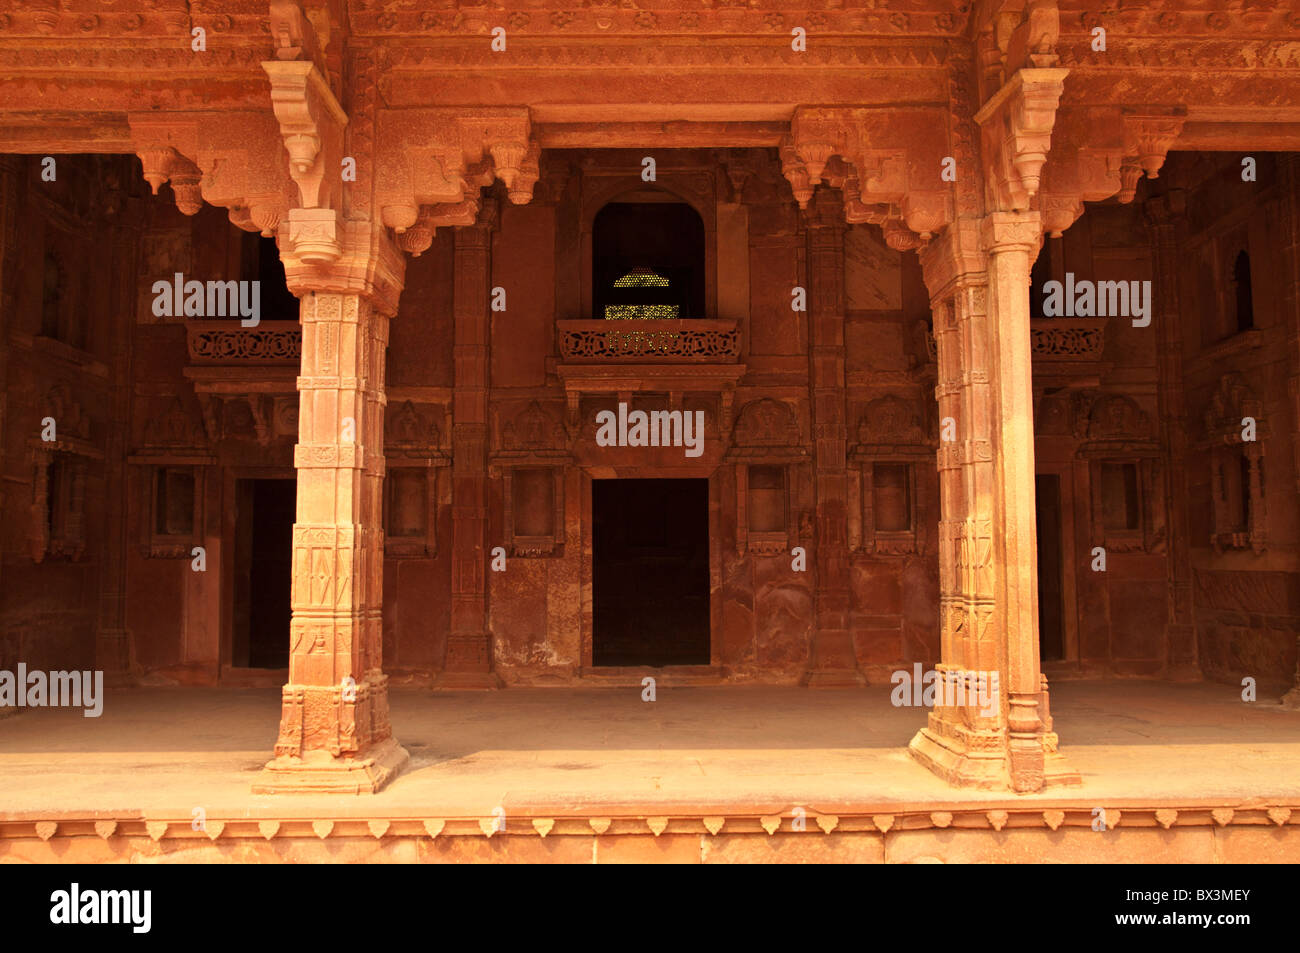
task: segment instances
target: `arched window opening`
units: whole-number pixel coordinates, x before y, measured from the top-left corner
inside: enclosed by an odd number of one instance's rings
[[[612,202],[599,211],[593,222],[593,317],[613,320],[702,318],[705,314],[705,257],[703,224],[697,212],[686,203],[668,201],[662,202]]]
[[[1254,328],[1250,262],[1248,252],[1242,249],[1236,257],[1233,270],[1233,276],[1236,304],[1236,328],[1238,332],[1249,330]]]

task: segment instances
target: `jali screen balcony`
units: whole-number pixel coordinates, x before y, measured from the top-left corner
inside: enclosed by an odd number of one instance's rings
[[[740,354],[740,331],[735,320],[576,320],[558,322],[560,360],[566,364],[653,363],[736,363]]]
[[[302,343],[301,326],[297,320],[263,321],[253,327],[242,327],[238,320],[191,320],[186,322],[188,355],[191,364],[211,366],[255,366],[299,365]]]

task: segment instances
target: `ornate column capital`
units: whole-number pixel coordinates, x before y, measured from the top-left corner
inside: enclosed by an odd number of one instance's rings
[[[984,248],[991,254],[1012,251],[1032,252],[1041,242],[1041,218],[1039,212],[1012,211],[995,211],[984,218],[981,225],[981,239]]]

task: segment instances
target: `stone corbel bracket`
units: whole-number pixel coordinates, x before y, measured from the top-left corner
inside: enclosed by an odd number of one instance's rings
[[[1051,237],[1060,237],[1083,213],[1085,202],[1100,202],[1122,191],[1121,167],[1124,148],[1124,129],[1117,109],[1090,108],[1059,110],[1052,135],[1053,149],[1042,171],[1040,189],[1034,205],[1040,212],[1043,229]]]
[[[1068,70],[1061,68],[1019,69],[984,105],[974,116],[982,131],[983,153],[987,164],[986,187],[989,209],[1005,211],[1027,211],[1039,189],[1042,171],[1049,155],[1056,114]]]
[[[205,202],[228,209],[231,221],[242,229],[273,235],[293,203],[295,187],[284,168],[279,134],[274,118],[264,113],[239,113],[219,114],[185,113],[161,117],[138,113],[127,118],[145,177],[155,194],[164,182],[171,184],[179,210],[188,215],[196,214]]]
[[[865,222],[882,225],[894,248],[915,248],[945,226],[952,218],[951,188],[941,179],[942,163],[946,153],[945,123],[932,109],[886,110],[856,107],[799,107],[795,110],[790,133],[780,147],[782,169],[801,208],[806,208],[819,182],[843,190],[845,217],[850,224]]]
[[[343,135],[348,118],[314,63],[304,60],[278,60],[261,63],[270,80],[272,106],[289,160],[289,173],[298,188],[300,205],[289,210],[288,237],[293,251],[301,260],[310,264],[328,264],[337,260],[341,253],[338,227],[342,201],[342,175]]]
[[[526,107],[495,109],[434,108],[383,112],[379,119],[379,138],[394,147],[379,152],[377,199],[383,224],[394,231],[402,248],[417,255],[429,246],[434,229],[441,226],[472,224],[479,209],[479,189],[500,179],[512,204],[525,204],[532,200],[533,189],[540,176],[540,146],[532,137],[530,115]]]
[[[1166,110],[1142,109],[1125,109],[1122,115],[1124,144],[1121,168],[1122,187],[1119,192],[1119,202],[1126,204],[1135,198],[1137,183],[1143,173],[1150,179],[1156,179],[1171,147],[1182,131],[1186,118],[1186,109],[1179,108]]]

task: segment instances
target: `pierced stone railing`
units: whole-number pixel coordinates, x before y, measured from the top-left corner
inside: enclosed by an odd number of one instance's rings
[[[662,362],[669,363],[697,362],[724,363],[737,362],[740,354],[740,332],[736,322],[727,320],[580,320],[558,322],[560,360],[572,363]]]
[[[1036,359],[1051,361],[1093,361],[1100,360],[1104,351],[1106,318],[1033,318],[1031,322],[1031,352]]]
[[[301,325],[296,321],[262,321],[255,327],[242,327],[238,320],[193,320],[187,322],[187,345],[190,363],[208,365],[299,365],[302,345]]]

